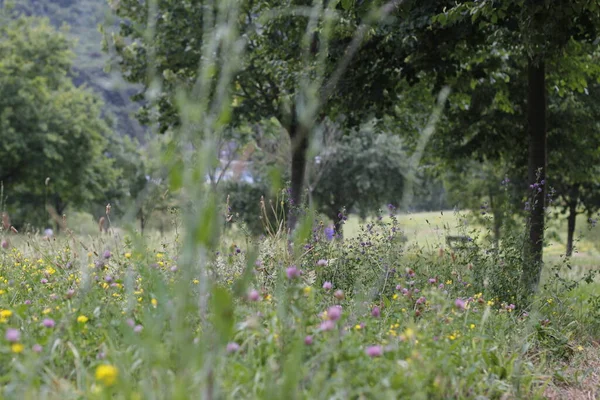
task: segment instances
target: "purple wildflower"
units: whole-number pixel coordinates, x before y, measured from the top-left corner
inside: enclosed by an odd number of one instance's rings
[[[374,346],[368,346],[365,351],[368,356],[373,358],[375,357],[379,357],[383,355],[383,348],[380,346],[376,346],[378,345]]]
[[[327,315],[330,320],[335,321],[339,319],[340,319],[342,312],[342,307],[338,305],[330,307],[327,311]]]
[[[381,314],[380,309],[378,306],[374,306],[371,312],[371,315],[376,318],[380,317]]]
[[[54,320],[49,318],[45,318],[42,323],[44,327],[49,328],[54,328],[55,324],[55,322]]]
[[[253,289],[253,290],[250,291],[248,295],[248,300],[255,302],[259,300],[260,299],[260,295],[258,291]]]
[[[43,349],[41,345],[37,344],[35,344],[34,346],[33,344],[32,350],[37,353],[40,353]]]
[[[10,342],[18,342],[20,338],[20,331],[17,329],[12,328],[8,328],[5,335],[6,340]]]
[[[466,305],[465,301],[459,298],[455,300],[455,305],[458,309],[463,310],[464,310]]]
[[[333,321],[329,320],[324,320],[320,325],[320,330],[325,331],[329,331],[334,329],[335,328],[335,324]]]
[[[328,265],[328,261],[323,259],[321,259],[317,261],[317,266],[322,267],[326,266]]]
[[[305,345],[312,345],[313,343],[313,337],[310,335],[309,335],[305,337],[304,341]]]
[[[238,344],[235,342],[231,342],[227,344],[226,349],[227,353],[233,353],[237,352],[240,348],[239,344]]]
[[[291,266],[286,269],[286,272],[287,278],[291,280],[292,279],[300,277],[301,273],[301,271],[295,266]]]
[[[332,283],[328,281],[325,281],[323,285],[323,289],[327,290],[331,290],[332,288]]]

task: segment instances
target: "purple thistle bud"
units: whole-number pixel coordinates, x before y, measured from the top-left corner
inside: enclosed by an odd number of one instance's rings
[[[253,289],[253,290],[250,291],[248,295],[248,300],[255,302],[259,300],[260,299],[260,295],[258,291]]]
[[[341,290],[336,290],[334,293],[334,297],[339,300],[343,300],[345,297],[345,295],[343,291]]]
[[[459,298],[455,300],[455,305],[458,309],[463,310],[464,310],[466,305],[465,301]]]
[[[19,341],[21,334],[20,336],[20,331],[17,329],[12,328],[8,328],[5,335],[6,340],[10,342],[15,342]]]
[[[423,296],[421,296],[418,300],[417,298],[416,304],[420,305],[425,303],[426,302],[426,298]]]
[[[2,240],[1,245],[2,248],[4,249],[8,249],[9,245],[8,241],[6,240]]]
[[[327,290],[327,291],[332,289],[332,283],[328,281],[325,281],[323,285],[323,289]]]
[[[110,275],[106,275],[108,276],[105,276],[104,280],[106,281],[104,282],[110,283],[114,280],[113,279]]]
[[[365,351],[365,352],[368,356],[373,358],[375,357],[379,357],[383,355],[383,348],[380,346],[368,346]]]
[[[109,259],[111,256],[111,252],[109,250],[105,250],[103,254],[103,258],[105,259]]]
[[[45,278],[42,278],[40,282],[43,284],[47,284],[48,282],[49,281]]]
[[[309,335],[305,337],[304,340],[305,345],[312,345],[313,343],[313,337],[310,335]]]
[[[32,301],[28,299],[29,300],[25,300],[24,303],[26,305],[31,305],[32,303]]]
[[[72,298],[75,293],[75,290],[73,289],[68,289],[66,293],[67,298]]]
[[[320,325],[320,330],[323,331],[329,331],[334,329],[335,328],[335,324],[333,321],[329,320],[324,320]]]
[[[54,320],[49,318],[45,318],[42,323],[43,323],[43,326],[47,328],[54,328],[55,324],[55,322]]]
[[[402,286],[400,285],[396,285],[396,289],[397,291],[401,291],[402,290]]]
[[[427,281],[431,284],[433,284],[437,283],[437,279],[433,278],[431,278]]]
[[[238,344],[235,342],[231,342],[227,344],[226,349],[227,353],[233,353],[237,352],[240,348],[239,344]]]
[[[326,266],[328,265],[328,261],[323,259],[321,259],[317,261],[317,266],[322,267]]]
[[[171,266],[170,269],[171,272],[175,272],[179,269],[178,268],[175,264],[174,266]]]
[[[37,353],[40,353],[43,349],[41,345],[37,344],[35,344],[34,346],[33,344],[32,350]]]
[[[143,328],[143,326],[141,325],[136,325],[133,329],[134,332],[137,333],[138,333],[142,332]]]
[[[380,309],[378,306],[374,306],[371,312],[371,315],[376,318],[379,318],[381,314]]]
[[[133,319],[129,318],[126,322],[129,327],[133,328],[135,325],[135,321]]]
[[[338,305],[330,307],[327,311],[327,315],[330,320],[335,321],[339,320],[341,316],[342,312],[342,307]]]
[[[286,272],[287,278],[291,280],[292,279],[300,277],[301,273],[301,271],[295,266],[291,266],[286,269]]]

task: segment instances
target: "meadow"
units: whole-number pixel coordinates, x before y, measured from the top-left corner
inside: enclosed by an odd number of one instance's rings
[[[117,398],[121,399],[254,398],[422,399],[437,398],[586,398],[597,395],[599,357],[597,343],[600,324],[598,283],[573,283],[584,274],[575,270],[558,279],[547,273],[541,290],[528,308],[518,307],[515,291],[487,280],[513,272],[518,277],[511,250],[493,254],[482,248],[452,251],[442,240],[457,220],[452,212],[398,216],[391,214],[363,222],[349,218],[344,240],[330,239],[321,220],[303,239],[290,244],[281,232],[259,238],[225,235],[214,244],[215,253],[197,253],[192,265],[203,263],[207,268],[184,268],[186,235],[178,233],[141,235],[116,227],[107,234],[81,235],[67,229],[60,236],[18,235],[3,231],[0,258],[2,393],[3,398],[48,399]],[[581,255],[593,259],[595,249]],[[550,256],[547,269],[558,261]],[[590,250],[594,243],[582,241]]]

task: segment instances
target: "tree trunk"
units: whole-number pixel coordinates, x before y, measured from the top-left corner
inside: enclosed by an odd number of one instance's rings
[[[536,291],[539,283],[542,269],[545,213],[547,149],[546,114],[546,97],[545,64],[543,59],[530,59],[528,63],[528,85],[527,118],[529,145],[528,166],[528,178],[531,185],[539,184],[539,189],[535,188],[535,194],[531,200],[530,211],[529,243],[526,244],[526,258],[522,274],[523,292],[527,296]]]
[[[291,205],[288,217],[288,229],[293,232],[298,220],[298,213],[299,209],[302,205],[302,196],[304,184],[308,150],[309,144],[308,132],[301,125],[294,114],[288,128],[288,132],[291,142],[291,188],[290,199]]]
[[[569,211],[568,220],[568,232],[567,243],[566,256],[569,257],[573,254],[573,247],[574,235],[576,223],[577,212],[577,208],[579,193],[579,186],[575,184],[572,188],[570,195]]]

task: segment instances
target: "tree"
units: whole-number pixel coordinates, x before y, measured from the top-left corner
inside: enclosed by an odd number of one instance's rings
[[[568,213],[566,255],[571,257],[573,250],[573,243],[577,214],[584,213],[591,217],[600,207],[600,183],[598,179],[598,165],[600,161],[600,110],[599,103],[600,87],[596,84],[592,84],[583,93],[571,92],[562,97],[555,96],[550,98],[549,109],[549,148],[553,150],[549,155],[549,178],[558,195],[557,204],[562,205],[562,213]]]
[[[239,30],[245,39],[245,56],[241,62],[233,90],[234,121],[257,122],[266,118],[275,118],[287,133],[291,142],[290,172],[291,180],[291,201],[298,206],[302,200],[308,149],[313,127],[330,113],[346,110],[344,98],[339,96],[340,89],[360,91],[361,87],[355,82],[339,82],[344,70],[368,33],[368,27],[393,10],[398,2],[361,2],[355,6],[348,2],[334,2],[321,4],[308,0],[252,1],[235,2],[239,12]],[[153,119],[149,110],[156,106],[161,132],[178,126],[178,112],[174,98],[178,86],[192,88],[196,79],[202,49],[203,24],[197,22],[210,17],[211,8],[202,1],[158,1],[154,11],[149,18],[149,1],[142,4],[135,0],[111,1],[115,13],[127,21],[121,25],[120,34],[114,36],[112,42],[120,58],[120,66],[129,81],[145,84],[145,92],[156,89],[155,76],[164,78],[156,101],[144,108],[141,114],[142,121],[149,122]],[[296,216],[290,213],[289,226],[294,227]],[[156,27],[150,39],[145,28]],[[134,26],[141,26],[143,30],[136,30]],[[229,65],[236,60],[228,59]],[[371,11],[379,7],[378,12]]]
[[[397,135],[377,131],[372,123],[364,125],[350,133],[333,140],[331,146],[326,146],[316,158],[312,170],[312,178],[309,189],[319,211],[326,215],[334,222],[337,234],[342,234],[342,222],[339,214],[344,208],[348,213],[356,212],[364,219],[370,213],[376,211],[386,204],[393,204],[396,208],[403,198],[408,159],[400,139]]]
[[[103,155],[110,131],[101,114],[101,102],[90,92],[82,88],[76,88],[68,76],[72,61],[71,43],[60,33],[51,28],[47,20],[23,17],[3,23],[0,27],[0,126],[0,180],[4,185],[8,200],[7,204],[16,224],[32,223],[36,225],[45,225],[47,221],[46,207],[52,207],[60,217],[68,206],[81,207],[100,197],[108,183],[117,178],[118,172],[112,168],[113,161]]]

